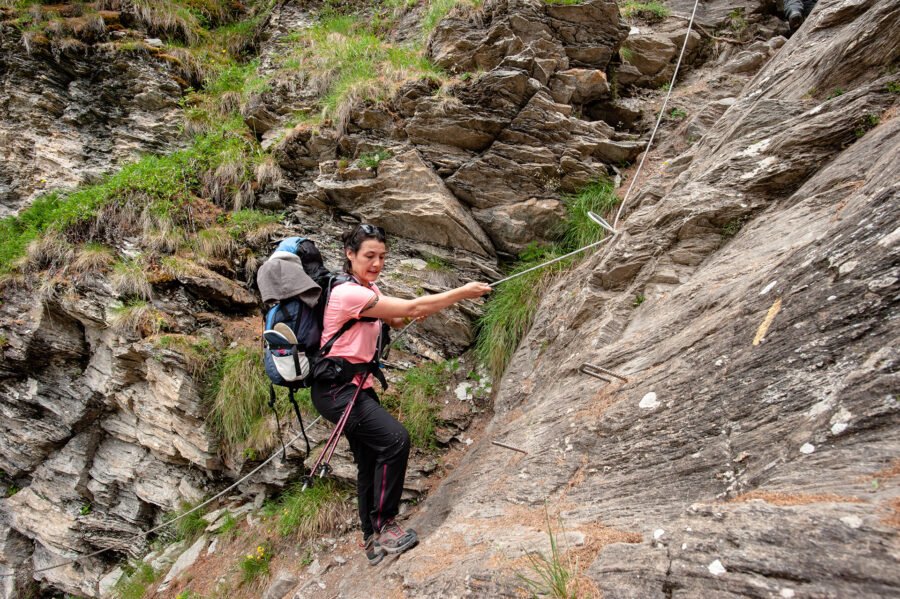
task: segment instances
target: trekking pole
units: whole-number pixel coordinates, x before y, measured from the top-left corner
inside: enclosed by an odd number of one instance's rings
[[[334,452],[345,427],[351,411],[370,373],[366,372],[358,386],[353,396],[336,424],[323,449],[310,471],[310,474],[304,482],[301,492],[306,490],[312,484],[312,479],[316,476],[316,472],[323,466],[327,467]],[[323,467],[320,478],[324,476],[325,470]]]

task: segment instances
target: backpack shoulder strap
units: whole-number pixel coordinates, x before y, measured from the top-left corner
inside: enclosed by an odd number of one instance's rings
[[[344,323],[335,335],[334,335],[323,345],[319,351],[319,356],[324,356],[328,354],[336,341],[354,325],[361,321],[358,319],[350,319]]]

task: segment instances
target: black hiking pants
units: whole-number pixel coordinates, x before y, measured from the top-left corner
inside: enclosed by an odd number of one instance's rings
[[[359,516],[363,534],[367,536],[381,529],[386,522],[398,514],[410,449],[409,434],[403,426],[381,406],[373,389],[369,388],[361,390],[348,419],[344,431],[358,468],[357,485]],[[333,385],[315,382],[312,387],[312,402],[322,416],[333,423],[337,423],[358,388],[353,383]]]

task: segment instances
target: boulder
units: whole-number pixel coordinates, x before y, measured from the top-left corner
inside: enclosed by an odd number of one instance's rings
[[[480,17],[458,12],[441,21],[432,33],[428,45],[429,56],[439,65],[452,73],[473,72],[479,70],[489,71],[501,65],[520,68],[542,83],[546,83],[555,71],[573,66],[604,70],[627,33],[627,27],[621,21],[615,1],[595,0],[571,6],[549,5],[539,0],[512,2],[508,0],[488,0],[480,10]]]
[[[417,151],[408,150],[378,164],[377,177],[341,180],[339,171],[331,174],[323,173],[316,181],[316,185],[325,191],[331,204],[362,219],[382,226],[390,233],[448,247],[453,247],[486,256],[494,252],[490,241],[469,213],[447,189],[443,182],[422,160]]]

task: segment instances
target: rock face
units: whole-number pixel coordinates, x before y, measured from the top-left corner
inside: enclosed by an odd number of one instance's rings
[[[645,183],[630,205],[620,236],[551,289],[499,388],[494,419],[484,437],[411,521],[423,543],[385,569],[417,597],[515,594],[522,547],[548,550],[543,505],[561,516],[567,535],[583,534],[584,545],[571,544],[585,578],[607,597],[748,597],[895,596],[900,588],[896,563],[898,413],[897,382],[898,317],[900,188],[893,165],[900,160],[896,75],[883,74],[900,48],[900,7],[886,0],[867,3],[865,11],[847,11],[844,2],[822,0],[805,24],[723,112],[675,173],[665,170]],[[604,382],[577,372],[583,362],[606,366],[629,380]],[[488,437],[528,450],[527,456],[490,445]],[[834,87],[846,92],[830,99],[808,93]],[[849,47],[867,68],[849,67]],[[865,30],[868,49],[858,48],[853,40]]]
[[[12,324],[0,364],[0,396],[4,412],[0,468],[11,477],[31,483],[2,504],[11,528],[33,542],[33,562],[26,566],[38,569],[91,550],[109,547],[122,554],[139,555],[145,547],[134,538],[163,510],[175,510],[183,500],[195,500],[205,494],[210,474],[222,470],[216,447],[202,425],[205,414],[183,357],[175,352],[160,352],[147,343],[124,340],[79,309],[79,304],[63,301],[30,307],[25,296],[5,293],[3,321]],[[40,573],[37,578],[73,594],[95,596],[97,583],[108,567],[104,561],[94,559]],[[5,559],[6,567],[18,568],[15,560]]]
[[[179,136],[181,87],[165,61],[152,58],[149,49],[135,53],[116,50],[113,44],[83,44],[64,50],[38,43],[30,47],[24,43],[20,31],[6,24],[0,24],[0,181],[0,218],[13,212],[48,188],[69,188],[93,180],[144,153],[164,153],[174,148]]]

